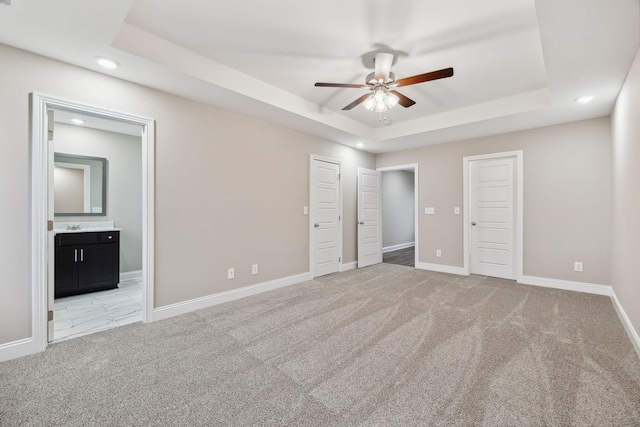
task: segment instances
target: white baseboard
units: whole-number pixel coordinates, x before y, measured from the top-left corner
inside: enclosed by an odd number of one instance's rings
[[[440,272],[458,275],[469,275],[465,271],[463,267],[452,266],[446,265],[436,264],[421,262],[417,262],[415,267],[418,269],[428,270],[431,271]]]
[[[632,324],[625,311],[621,305],[613,289],[611,289],[611,297],[613,304],[622,323],[637,353],[638,357],[640,357],[640,337],[635,329]]]
[[[0,362],[16,358],[21,357],[41,351],[42,350],[37,349],[34,341],[32,337],[23,339],[3,344],[0,344]]]
[[[342,272],[355,269],[357,268],[357,261],[355,261],[351,262],[342,264],[340,268],[340,272]]]
[[[382,248],[382,253],[385,253],[416,246],[415,245],[415,242],[406,242],[408,243],[404,243],[390,246]]]
[[[135,279],[141,279],[142,277],[142,270],[138,270],[136,271],[132,271],[120,273],[119,278],[120,281],[123,281]]]
[[[610,296],[612,290],[610,286],[606,285],[595,284],[557,279],[544,278],[540,277],[523,275],[521,280],[517,282],[523,284],[559,289],[574,291],[592,294],[603,295]]]
[[[240,288],[190,300],[161,307],[154,309],[153,318],[154,321],[161,320],[187,313],[200,309],[235,300],[245,297],[307,281],[311,279],[309,272],[300,274]]]

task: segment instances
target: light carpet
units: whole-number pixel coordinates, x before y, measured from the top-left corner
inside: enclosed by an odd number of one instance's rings
[[[133,324],[52,345],[46,352],[0,363],[0,425],[88,426],[93,425],[124,426],[149,425],[266,426],[270,425],[409,426],[423,425],[446,426],[640,426],[640,363],[608,297],[520,285],[511,281],[477,276],[463,277],[386,264],[332,275],[151,324]]]

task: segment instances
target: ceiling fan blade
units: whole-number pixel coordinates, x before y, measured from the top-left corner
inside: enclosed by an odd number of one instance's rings
[[[402,94],[394,90],[389,91],[389,92],[394,94],[395,95],[399,98],[398,104],[402,105],[403,107],[407,108],[415,104],[416,102]]]
[[[352,109],[366,100],[370,95],[370,93],[368,93],[360,97],[353,102],[348,105],[341,110],[350,110]]]
[[[376,53],[374,61],[375,69],[375,80],[381,80],[384,82],[388,81],[390,72],[394,57],[393,54],[385,53]]]
[[[366,85],[356,84],[350,84],[330,83],[322,83],[318,82],[313,86],[320,87],[329,87],[350,88],[362,88],[367,87]]]
[[[454,72],[453,68],[447,68],[440,70],[431,72],[410,77],[400,79],[396,81],[395,87],[399,87],[406,86],[439,79],[446,78],[453,76]]]

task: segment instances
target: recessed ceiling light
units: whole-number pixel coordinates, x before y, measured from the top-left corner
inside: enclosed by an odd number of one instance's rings
[[[85,122],[84,120],[77,118],[73,118],[75,119],[71,119],[71,122],[75,124],[84,124]]]
[[[595,98],[595,96],[589,95],[585,96],[583,96],[579,98],[575,99],[575,102],[585,104],[583,103],[587,103],[591,101]]]
[[[109,69],[114,69],[120,66],[119,65],[116,61],[107,58],[101,57],[96,57],[96,62],[103,67]]]
[[[361,142],[360,142],[356,144],[358,148],[361,148],[365,145]]]

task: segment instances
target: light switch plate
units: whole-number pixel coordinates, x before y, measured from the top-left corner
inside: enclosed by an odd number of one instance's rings
[[[308,215],[308,207],[306,206],[304,206],[303,210],[303,214],[306,215]]]
[[[425,207],[425,214],[428,215],[434,215],[435,213],[435,208],[433,207]]]
[[[460,213],[460,208],[458,207],[454,207],[454,214],[459,215]]]

